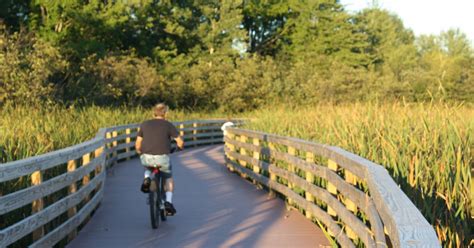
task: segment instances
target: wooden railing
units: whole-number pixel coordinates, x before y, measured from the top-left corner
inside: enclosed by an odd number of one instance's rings
[[[398,247],[440,247],[437,237],[432,227],[408,198],[398,187],[383,167],[337,147],[319,144],[298,139],[268,134],[254,131],[230,128],[224,138],[225,142],[226,163],[230,170],[234,170],[258,184],[262,184],[272,191],[277,191],[285,197],[290,205],[294,205],[305,213],[307,217],[313,219],[324,226],[328,233],[343,247],[354,247],[362,242],[367,247],[385,247],[389,246]]]
[[[0,164],[0,215],[0,221],[7,219],[9,215],[18,215],[23,218],[13,223],[1,223],[0,238],[0,248],[12,245],[19,247],[28,245],[32,247],[51,247],[61,241],[65,242],[74,238],[78,230],[90,217],[98,206],[104,194],[103,186],[106,179],[106,170],[117,163],[136,155],[134,145],[139,124],[133,124],[100,129],[95,138],[80,144],[46,154],[4,164]],[[195,121],[173,122],[185,139],[186,147],[219,143],[223,142],[221,127],[225,120],[197,120]],[[3,186],[9,183],[28,179],[27,187],[9,193]]]

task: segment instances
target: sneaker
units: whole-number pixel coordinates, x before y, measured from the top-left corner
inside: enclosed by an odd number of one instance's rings
[[[141,191],[144,193],[148,193],[150,190],[151,179],[148,177],[146,178],[145,178],[141,186]]]
[[[176,214],[176,212],[177,212],[172,203],[166,201],[165,204],[165,209],[167,213],[167,215],[168,215],[172,216]]]

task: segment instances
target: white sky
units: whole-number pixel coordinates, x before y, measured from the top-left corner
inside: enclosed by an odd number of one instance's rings
[[[425,34],[431,34],[438,35],[443,31],[453,28],[459,28],[470,40],[474,45],[474,0],[386,0],[377,0],[378,4],[381,8],[386,9],[398,15],[403,20],[405,27],[412,29],[416,35]],[[340,0],[348,11],[356,11],[372,5],[372,0]]]

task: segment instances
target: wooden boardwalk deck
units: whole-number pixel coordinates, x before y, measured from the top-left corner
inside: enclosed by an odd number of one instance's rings
[[[67,247],[265,247],[325,247],[330,245],[320,229],[295,210],[286,211],[284,202],[278,198],[270,198],[268,192],[260,189],[235,174],[229,172],[224,165],[222,145],[216,145],[186,150],[172,156],[173,169],[176,185],[173,201],[179,214],[170,218],[157,229],[151,229],[148,207],[146,203],[146,195],[138,191],[144,174],[138,159],[127,161],[119,164],[108,172],[104,196],[101,205],[89,222]]]

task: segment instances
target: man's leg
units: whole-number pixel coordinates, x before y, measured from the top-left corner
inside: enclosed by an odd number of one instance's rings
[[[145,169],[144,176],[144,180],[141,186],[141,191],[144,193],[148,193],[151,181],[151,177],[152,171],[146,168]]]
[[[174,190],[174,182],[173,178],[168,178],[167,180],[166,178],[165,184],[166,200],[167,201],[171,203],[172,201],[172,194]]]
[[[174,188],[174,181],[172,177],[170,176],[165,179],[165,195],[166,193],[165,207],[170,215],[172,215],[176,214],[176,209],[175,209],[173,204],[172,203],[172,196]]]

